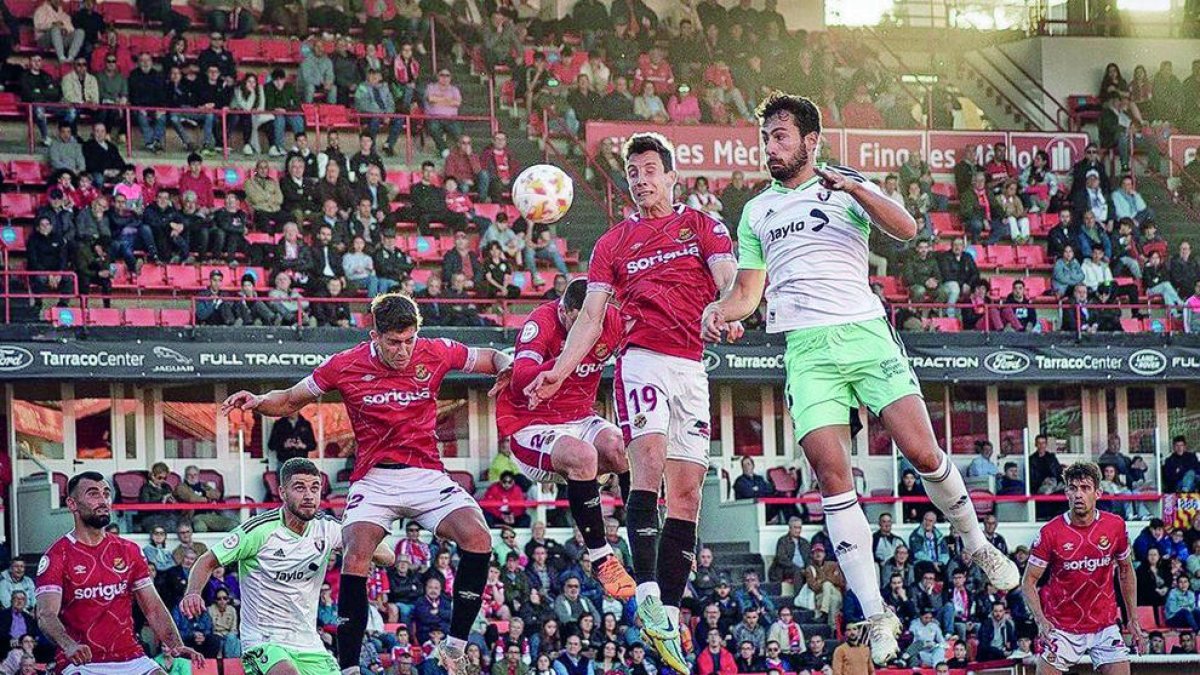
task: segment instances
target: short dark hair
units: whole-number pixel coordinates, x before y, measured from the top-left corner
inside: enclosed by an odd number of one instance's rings
[[[1101,479],[1101,473],[1097,464],[1089,461],[1081,461],[1075,463],[1063,470],[1063,482],[1068,485],[1072,482],[1087,479],[1092,481],[1093,487],[1099,488]]]
[[[294,134],[294,138],[297,139],[301,137],[307,138],[307,136],[306,132],[302,130],[302,131],[297,132]]]
[[[562,301],[564,309],[571,311],[581,310],[587,294],[588,283],[586,278],[581,277],[569,282],[569,283],[562,297]]]
[[[1004,465],[1004,470],[1006,471],[1010,468],[1018,468],[1018,464],[1010,461],[1011,462],[1006,462]]]
[[[292,457],[282,464],[278,470],[279,485],[286,486],[292,477],[296,475],[307,475],[320,477],[321,473],[315,463],[308,459],[301,457]]]
[[[780,91],[774,91],[763,100],[755,110],[755,114],[761,123],[782,112],[791,114],[796,125],[802,136],[814,132],[820,133],[822,129],[820,109],[808,98],[803,96],[787,94]]]
[[[202,163],[203,159],[201,155],[197,153],[193,152],[188,155],[186,160],[187,164],[198,163]]]
[[[271,76],[272,80],[281,80],[286,78],[286,72],[281,68],[277,67],[271,71]]]
[[[429,168],[437,168],[434,162],[427,160],[421,163],[421,169],[423,170],[428,167]]]
[[[75,475],[68,480],[67,491],[68,495],[73,497],[77,487],[82,481],[87,480],[99,482],[106,482],[104,475],[97,471],[85,471]]]
[[[1183,435],[1177,435],[1172,438],[1172,444],[1177,443],[1182,443],[1187,444],[1187,438]]]
[[[376,329],[381,334],[394,331],[403,331],[409,328],[420,329],[422,321],[420,310],[414,301],[406,295],[392,292],[379,295],[371,302],[371,311]]]
[[[656,152],[660,157],[665,171],[671,171],[675,170],[674,159],[674,147],[669,140],[660,134],[652,132],[633,133],[624,145],[622,154],[626,163],[634,155],[650,152]]]

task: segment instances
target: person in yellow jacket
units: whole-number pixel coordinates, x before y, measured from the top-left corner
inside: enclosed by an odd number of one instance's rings
[[[874,675],[875,667],[872,661],[869,648],[861,642],[862,633],[860,624],[852,624],[847,626],[846,633],[846,640],[835,649],[832,661],[832,675]]]

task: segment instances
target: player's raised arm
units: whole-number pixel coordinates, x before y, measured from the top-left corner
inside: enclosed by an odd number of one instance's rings
[[[917,223],[901,204],[889,198],[877,189],[870,189],[865,183],[851,177],[844,175],[832,168],[813,165],[814,172],[822,178],[823,185],[830,190],[845,192],[854,198],[862,207],[872,222],[892,237],[906,242],[916,237],[918,232]]]
[[[207,610],[202,595],[202,590],[207,584],[213,572],[220,564],[212,550],[208,550],[198,558],[189,572],[186,591],[180,603],[180,611],[189,619],[195,618]]]
[[[298,412],[306,406],[317,401],[319,396],[309,385],[309,377],[287,389],[273,390],[259,396],[247,390],[241,390],[229,396],[223,403],[220,411],[225,416],[236,409],[247,411],[257,411],[270,417],[285,417]]]
[[[36,613],[38,626],[43,634],[62,649],[68,661],[75,665],[82,665],[90,662],[92,658],[90,647],[75,640],[69,635],[60,617],[62,598],[61,590],[55,591],[40,590],[37,594],[37,600]]]
[[[602,333],[610,293],[591,289],[587,294],[579,314],[569,332],[561,353],[552,369],[539,373],[532,383],[526,387],[524,392],[530,400],[531,406],[548,399],[555,394],[565,379],[574,371],[589,352]]]
[[[163,651],[175,657],[187,658],[197,667],[203,667],[205,660],[204,655],[184,645],[175,622],[152,583],[133,590],[133,594],[153,633],[163,646]]]

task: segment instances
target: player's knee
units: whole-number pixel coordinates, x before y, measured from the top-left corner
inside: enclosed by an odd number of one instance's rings
[[[287,660],[283,660],[278,662],[270,668],[267,675],[299,675],[299,672],[293,663]]]
[[[590,480],[596,478],[597,466],[597,459],[595,450],[585,443],[571,439],[565,439],[557,444],[554,451],[553,462],[555,467],[566,474],[567,478],[573,480]]]
[[[598,460],[597,473],[624,473],[629,471],[629,464],[621,434],[611,430],[602,432],[597,437],[595,443]]]
[[[462,549],[476,553],[481,553],[490,551],[492,546],[492,541],[491,536],[485,524],[481,520],[477,527],[472,527],[466,530],[461,538],[457,542]]]

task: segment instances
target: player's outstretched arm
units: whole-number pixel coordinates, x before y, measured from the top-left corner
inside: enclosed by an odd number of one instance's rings
[[[563,350],[552,369],[539,374],[524,391],[532,406],[553,396],[566,378],[573,372],[590,351],[602,332],[607,309],[609,294],[601,291],[588,291],[579,315],[572,327],[564,344]]]
[[[190,659],[195,667],[203,667],[205,660],[204,656],[198,652],[184,645],[174,620],[153,585],[150,584],[134,591],[134,596],[146,619],[147,623],[155,636],[163,646],[163,651],[175,657]]]
[[[1028,609],[1038,629],[1039,637],[1045,637],[1049,631],[1050,627],[1043,610],[1038,592],[1038,583],[1045,572],[1045,568],[1032,564],[1028,564],[1022,580],[1022,592]]]
[[[287,389],[274,390],[260,396],[243,389],[229,396],[223,403],[220,411],[222,415],[227,415],[234,410],[255,411],[271,417],[285,417],[298,412],[306,406],[317,401],[319,397],[310,390],[304,380]]]
[[[1126,610],[1126,628],[1130,634],[1136,651],[1140,654],[1146,653],[1146,637],[1135,612],[1132,608],[1137,607],[1137,582],[1131,555],[1117,561],[1117,568],[1120,588]]]
[[[213,572],[220,564],[213,552],[209,550],[198,558],[189,572],[186,591],[180,603],[180,610],[184,616],[190,619],[195,618],[207,610],[201,593],[210,579]]]
[[[728,334],[728,340],[733,341],[740,337],[740,324],[735,330],[730,330],[730,323],[739,321],[751,315],[759,306],[765,286],[766,275],[765,270],[753,269],[742,269],[737,271],[735,278],[719,300],[707,306],[702,318],[702,337],[707,342],[721,342],[723,332]]]
[[[844,192],[855,198],[867,213],[873,223],[894,238],[905,241],[915,238],[919,230],[916,222],[903,206],[889,198],[879,191],[869,189],[861,183],[827,167],[814,166],[814,171],[820,176],[825,187],[831,190]]]
[[[36,613],[38,625],[44,635],[61,648],[69,661],[75,665],[82,665],[90,662],[92,658],[90,647],[80,643],[71,638],[60,618],[62,595],[56,592],[43,592],[38,594]]]
[[[498,375],[502,373],[512,365],[512,357],[498,350],[489,348],[480,348],[477,352],[476,360],[470,371],[471,373]]]

